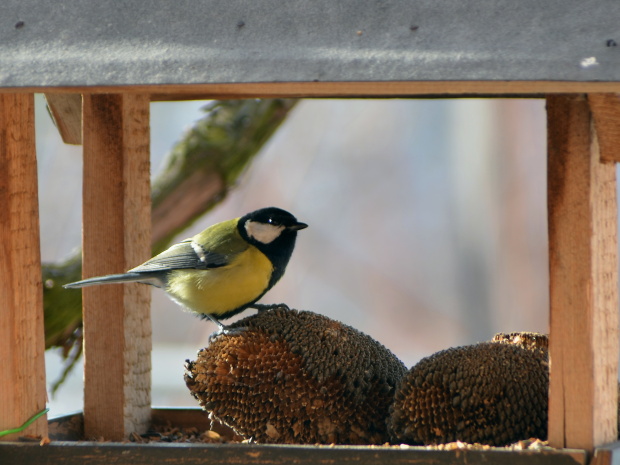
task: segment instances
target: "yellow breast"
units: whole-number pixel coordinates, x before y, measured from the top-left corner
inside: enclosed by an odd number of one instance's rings
[[[250,247],[240,254],[228,265],[207,270],[177,270],[170,273],[168,280],[167,293],[176,301],[194,312],[212,314],[216,316],[238,308],[252,302],[264,292],[269,282],[274,267],[264,254],[254,247]]]

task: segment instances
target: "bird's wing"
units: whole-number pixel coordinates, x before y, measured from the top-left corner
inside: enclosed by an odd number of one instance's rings
[[[180,269],[205,269],[221,267],[228,265],[233,258],[238,254],[244,251],[249,245],[239,237],[228,238],[216,244],[201,241],[200,236],[196,236],[178,243],[129,272],[153,272]]]
[[[206,252],[197,244],[193,243],[190,238],[174,245],[165,251],[133,269],[129,272],[150,272],[163,271],[177,269],[204,269],[222,266],[228,263],[228,258],[224,255]]]

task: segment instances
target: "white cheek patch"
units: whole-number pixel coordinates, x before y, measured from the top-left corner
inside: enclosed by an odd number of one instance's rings
[[[266,244],[270,243],[279,237],[281,233],[285,228],[285,227],[281,225],[277,226],[272,224],[263,223],[251,221],[246,221],[245,228],[247,233],[249,237],[254,239],[259,242]]]

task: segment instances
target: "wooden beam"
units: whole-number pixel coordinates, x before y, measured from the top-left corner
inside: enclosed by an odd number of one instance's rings
[[[0,352],[2,356],[0,366],[0,430],[12,429],[19,426],[31,417],[45,408],[46,400],[42,283],[40,254],[37,170],[34,123],[34,97],[29,94],[0,94]],[[47,421],[44,415],[21,433],[3,436],[0,440],[16,440],[19,435],[27,434],[47,436]]]
[[[82,94],[45,93],[45,96],[51,115],[64,143],[75,145],[81,145],[82,141]]]
[[[620,94],[588,94],[588,100],[593,117],[600,147],[601,156],[601,160],[609,162],[620,162]]]
[[[29,443],[0,444],[0,455],[6,464],[17,465],[110,465],[151,465],[155,464],[178,465],[226,465],[237,464],[260,465],[288,464],[303,465],[336,464],[375,465],[465,465],[478,464],[525,465],[588,465],[588,454],[582,450],[556,450],[548,448],[537,450],[521,450],[513,451],[501,448],[471,449],[458,447],[446,450],[430,449],[413,446],[346,446],[342,445],[318,446],[279,444],[244,444],[236,443],[210,444],[153,442],[149,444],[120,443],[110,442],[97,443],[80,441],[76,442],[54,441],[44,447]],[[613,465],[608,462],[600,462],[595,465]]]
[[[179,100],[196,100],[230,98],[307,97],[341,97],[345,98],[372,97],[411,97],[429,95],[446,98],[468,97],[482,95],[541,96],[552,93],[620,93],[620,82],[535,81],[392,81],[376,82],[271,82],[239,83],[126,85],[120,86],[103,85],[99,86],[43,87],[3,88],[9,92],[29,93],[33,92],[42,93],[105,94],[109,93],[124,94],[149,94],[152,101]]]
[[[599,147],[586,96],[557,95],[547,98],[548,128],[548,197],[550,276],[550,362],[549,441],[553,447],[581,448],[591,451],[597,446],[613,441],[617,438],[617,402],[618,331],[617,214],[615,165],[600,162]]]
[[[142,95],[83,95],[83,114],[84,185],[83,190],[83,272],[86,277],[122,272],[141,263],[150,257],[150,224],[149,115],[149,97]],[[87,438],[98,437],[114,440],[125,439],[132,432],[144,432],[148,425],[150,414],[150,354],[151,348],[150,287],[138,284],[88,287],[83,290],[84,318],[85,389],[84,402],[85,433]]]
[[[612,465],[620,463],[620,442],[614,442],[601,447],[596,449],[588,465]]]

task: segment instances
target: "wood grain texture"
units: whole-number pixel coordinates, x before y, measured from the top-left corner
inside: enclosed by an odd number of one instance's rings
[[[529,81],[387,81],[350,82],[266,82],[246,83],[184,84],[113,86],[35,87],[3,88],[8,92],[78,93],[101,94],[109,93],[126,94],[149,94],[152,101],[240,98],[299,97],[399,97],[432,95],[443,98],[501,94],[517,96],[537,94],[542,97],[551,93],[620,93],[620,82]]]
[[[590,465],[612,465],[620,463],[620,442],[617,441],[596,449],[590,461]]]
[[[230,465],[234,464],[255,465],[280,465],[284,464],[307,465],[347,464],[364,465],[458,465],[477,464],[500,465],[586,465],[589,459],[584,451],[568,450],[511,451],[504,449],[470,450],[466,449],[446,450],[426,450],[422,447],[342,446],[309,446],[238,444],[153,443],[149,444],[76,442],[58,442],[42,447],[37,444],[19,443],[0,445],[0,456],[9,465],[84,465],[151,465],[155,464],[178,465]],[[600,463],[596,465],[609,465]]]
[[[37,182],[37,165],[35,147],[34,116],[34,95],[0,94],[0,357],[0,430],[11,429],[19,426],[32,416],[45,408],[46,400],[42,288],[39,229]],[[0,440],[14,440],[22,434],[47,435],[47,421],[44,415],[21,433],[1,437]]]
[[[149,102],[145,95],[84,95],[83,106],[84,185],[83,190],[83,272],[85,277],[89,277],[122,272],[141,263],[150,257]],[[85,391],[84,405],[85,437],[103,437],[114,440],[126,438],[132,431],[143,432],[147,427],[150,415],[150,362],[151,340],[150,307],[150,287],[137,284],[88,287],[83,290],[84,317]]]
[[[550,368],[549,441],[552,446],[581,448],[591,451],[597,446],[616,440],[618,340],[617,211],[615,165],[600,162],[598,142],[585,96],[558,95],[547,98],[548,126],[548,197],[550,276]]]
[[[82,98],[81,94],[67,94],[47,93],[45,96],[51,115],[64,143],[75,145],[81,145],[82,141]]]
[[[588,100],[593,118],[600,147],[601,160],[608,162],[620,162],[620,94],[588,94]]]

